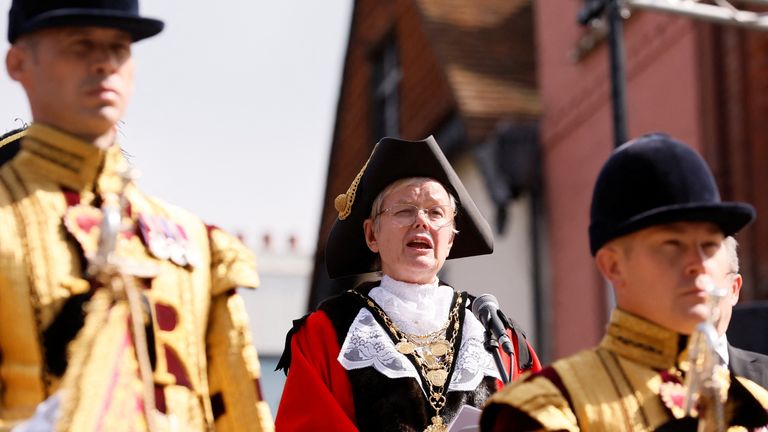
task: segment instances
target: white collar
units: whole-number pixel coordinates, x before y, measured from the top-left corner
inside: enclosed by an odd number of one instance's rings
[[[729,364],[728,342],[726,334],[724,332],[718,339],[716,343],[715,350],[720,356],[724,362],[725,366]]]
[[[391,338],[379,324],[368,309],[362,307],[351,325],[336,360],[347,370],[354,370],[368,367],[372,367],[385,376],[392,379],[408,377],[417,380],[426,398],[428,394],[415,367],[408,358],[397,350]],[[485,376],[501,379],[492,357],[484,348],[484,328],[472,313],[467,313],[462,328],[462,341],[456,357],[454,371],[447,391],[474,391]]]
[[[440,328],[448,319],[454,292],[450,286],[440,285],[438,279],[429,284],[415,284],[395,280],[384,274],[380,286],[371,289],[369,296],[379,305],[395,324],[399,328],[406,333],[417,334],[424,334],[432,332]]]

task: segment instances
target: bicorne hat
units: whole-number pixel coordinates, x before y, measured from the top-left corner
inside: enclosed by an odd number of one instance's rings
[[[455,238],[448,259],[493,253],[493,236],[490,226],[483,217],[435,140],[431,137],[420,141],[409,141],[384,137],[375,147],[370,157],[350,186],[347,192],[336,197],[335,206],[339,214],[330,232],[325,251],[326,265],[330,277],[335,278],[374,271],[377,255],[369,249],[365,240],[363,222],[370,217],[373,202],[380,192],[399,179],[414,177],[431,178],[441,183],[457,200],[456,229],[460,231]]]
[[[712,222],[720,228],[724,235],[733,235],[755,218],[755,210],[750,204],[735,202],[722,202],[713,175],[703,158],[690,147],[663,134],[655,133],[627,142],[614,151],[601,170],[596,181],[591,204],[590,247],[593,256],[606,243],[613,239],[651,226],[682,221],[699,221]]]
[[[126,31],[132,36],[133,42],[156,35],[163,29],[164,25],[163,21],[139,16],[138,0],[13,0],[9,14],[8,40],[12,44],[22,35],[50,27],[71,26],[90,26],[114,28]]]

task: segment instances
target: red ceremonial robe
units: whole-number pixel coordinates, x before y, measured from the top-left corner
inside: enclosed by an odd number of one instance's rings
[[[338,339],[331,320],[322,310],[310,314],[305,323],[293,336],[290,343],[291,353],[290,369],[277,413],[276,430],[281,432],[314,430],[319,431],[357,431],[351,385],[346,371],[337,360],[340,350]],[[533,364],[529,371],[539,371],[542,367],[533,349],[528,345]],[[512,380],[516,380],[523,372],[516,361],[512,368]],[[507,330],[513,343],[516,355],[519,355],[518,340],[514,332]],[[509,375],[511,358],[500,350],[504,364]],[[497,380],[498,389],[503,385]]]

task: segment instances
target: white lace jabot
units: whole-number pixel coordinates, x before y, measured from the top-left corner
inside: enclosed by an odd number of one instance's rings
[[[451,287],[439,284],[437,279],[431,284],[420,285],[397,281],[384,274],[380,286],[372,288],[368,295],[383,309],[398,328],[407,333],[414,334],[427,334],[440,328],[448,319],[454,292]]]
[[[387,314],[394,323],[404,332],[416,334],[425,334],[439,329],[447,321],[453,296],[453,288],[439,284],[437,280],[433,284],[419,285],[397,281],[385,275],[381,281],[381,285],[372,289],[368,294]],[[350,328],[340,350],[338,360],[346,370],[353,370],[371,366],[384,375],[390,378],[412,377],[421,385],[421,381],[415,367],[405,355],[397,351],[393,342],[387,333],[378,323],[368,309],[362,307]],[[448,391],[472,391],[477,387],[485,376],[500,378],[491,356],[483,347],[484,329],[477,319],[470,313],[466,313],[462,330],[462,341],[456,361],[455,369],[448,387]]]

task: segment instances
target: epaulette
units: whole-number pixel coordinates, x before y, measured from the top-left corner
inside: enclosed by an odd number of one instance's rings
[[[20,148],[21,139],[27,134],[27,127],[26,126],[12,130],[0,136],[0,167],[6,162],[12,159],[18,152]]]

